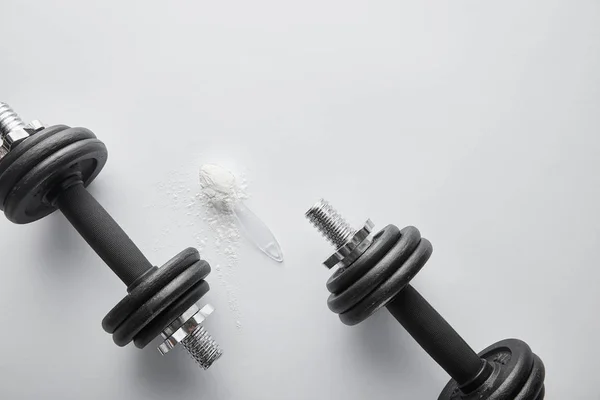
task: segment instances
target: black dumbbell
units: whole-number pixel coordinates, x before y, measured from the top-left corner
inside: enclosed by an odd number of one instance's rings
[[[161,334],[164,340],[158,348],[163,355],[180,342],[205,370],[223,353],[200,324],[214,309],[209,305],[200,308],[198,302],[209,290],[209,284],[204,280],[211,270],[209,264],[201,259],[196,249],[188,248],[177,255],[160,268],[153,266],[116,222],[86,189],[105,165],[107,158],[107,148],[90,130],[59,125],[47,127],[38,122],[27,125],[5,103],[0,103],[0,180],[0,207],[10,221],[19,224],[26,224],[40,219],[59,209],[85,240],[127,287],[128,294],[103,318],[102,327],[111,334],[116,345],[124,346],[133,341],[138,348],[143,348]]]
[[[507,339],[494,344],[477,355],[459,335],[409,283],[425,264],[432,253],[432,244],[421,237],[419,231],[412,226],[399,230],[395,225],[389,225],[375,235],[371,235],[373,224],[369,221],[357,232],[325,201],[321,200],[306,213],[307,217],[338,250],[324,263],[328,267],[340,267],[328,281],[327,286],[331,294],[328,300],[329,308],[339,315],[342,322],[348,325],[354,325],[366,319],[384,305],[418,343],[452,378],[439,396],[439,400],[542,400],[544,396],[544,366],[540,358],[534,354],[526,343],[517,339]]]

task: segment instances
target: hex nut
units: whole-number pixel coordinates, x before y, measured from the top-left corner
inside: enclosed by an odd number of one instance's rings
[[[14,129],[7,133],[4,137],[4,143],[5,147],[10,148],[15,143],[19,141],[27,138],[30,136],[28,132],[24,129],[22,128],[17,128],[19,129]]]
[[[323,263],[326,267],[330,269],[338,265],[342,267],[348,266],[358,258],[372,244],[372,238],[371,234],[375,224],[369,219],[365,223],[363,227],[355,233],[351,239],[343,246],[336,250],[337,251]]]
[[[34,133],[38,132],[46,128],[48,126],[39,120],[32,120],[31,122],[26,125],[25,129]]]
[[[161,355],[164,355],[174,348],[197,329],[207,317],[214,312],[214,307],[208,303],[201,310],[195,305],[191,307],[163,331],[162,335],[165,340],[157,348]]]

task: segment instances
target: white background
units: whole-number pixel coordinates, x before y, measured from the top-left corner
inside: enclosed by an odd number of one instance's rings
[[[210,231],[169,201],[168,188],[175,183],[196,192],[195,168],[203,162],[216,162],[247,173],[251,198],[246,203],[268,223],[283,245],[287,262],[278,266],[244,243],[226,286],[213,272],[208,300],[218,309],[206,326],[225,350],[225,356],[207,372],[201,372],[181,350],[163,359],[154,349],[118,348],[100,326],[101,318],[125,295],[125,288],[58,213],[27,227],[0,221],[0,399],[167,399],[256,400],[305,399],[436,399],[448,377],[384,311],[354,328],[346,327],[327,309],[325,283],[330,273],[320,264],[332,250],[302,217],[308,206],[325,196],[356,225],[370,216],[377,224],[415,225],[435,246],[434,256],[413,283],[477,351],[508,336],[525,339],[546,363],[548,399],[598,399],[598,262],[600,185],[600,4],[597,0],[475,1],[207,1],[2,1],[0,27],[0,93],[24,118],[91,128],[109,147],[109,163],[90,189],[157,266],[184,248],[198,245],[197,235],[209,236],[205,256],[214,265],[226,262],[211,246]],[[230,306],[232,286],[239,306],[235,313]]]

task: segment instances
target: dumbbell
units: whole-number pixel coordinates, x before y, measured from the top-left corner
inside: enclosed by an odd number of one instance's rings
[[[336,313],[344,324],[351,325],[358,324],[384,306],[420,345],[452,378],[439,396],[438,400],[543,400],[545,391],[544,384],[545,372],[543,363],[524,341],[516,339],[507,339],[494,344],[477,354],[446,321],[409,283],[430,258],[433,249],[430,242],[420,236],[419,230],[411,226],[401,230],[393,225],[389,225],[373,236],[373,223],[369,220],[357,232],[326,200],[321,200],[306,212],[307,219],[338,249],[324,264],[329,268],[339,267],[327,282],[327,287],[331,294],[328,300],[328,307]]]
[[[47,127],[38,121],[26,125],[8,105],[0,102],[0,208],[11,223],[22,224],[36,221],[59,209],[82,237],[127,287],[128,294],[103,318],[102,326],[118,346],[124,346],[133,341],[136,347],[143,348],[159,335],[163,339],[157,349],[164,355],[181,343],[200,366],[206,369],[222,355],[220,348],[202,326],[203,321],[215,310],[208,304],[201,306],[198,301],[210,290],[205,279],[211,270],[209,264],[201,259],[197,249],[187,247],[160,268],[153,266],[118,224],[86,189],[103,168],[107,160],[107,148],[89,129],[59,125]]]

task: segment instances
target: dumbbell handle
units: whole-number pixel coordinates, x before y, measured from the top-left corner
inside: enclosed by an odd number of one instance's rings
[[[84,239],[101,258],[126,285],[130,286],[139,278],[154,267],[118,224],[87,190],[79,180],[68,186],[57,195],[56,204],[68,220]]]
[[[489,375],[490,369],[484,368],[486,364],[450,325],[412,286],[408,284],[387,306],[388,310],[431,357],[461,386],[468,385],[479,386],[478,382],[484,382]]]

